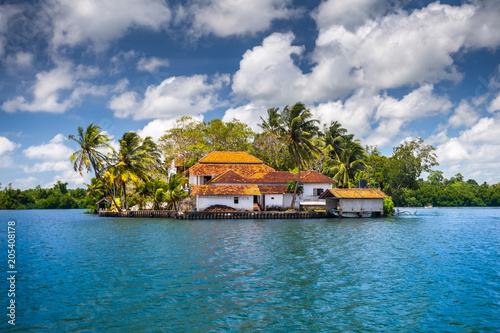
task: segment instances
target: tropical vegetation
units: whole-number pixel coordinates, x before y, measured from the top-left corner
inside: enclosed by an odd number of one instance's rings
[[[500,185],[478,184],[473,180],[464,180],[462,175],[458,174],[448,179],[444,178],[443,172],[432,169],[438,165],[435,147],[425,144],[421,138],[406,140],[394,148],[391,156],[384,156],[377,147],[362,146],[361,141],[335,121],[320,128],[318,120],[314,119],[311,111],[301,102],[282,108],[268,108],[266,116],[260,118],[260,133],[254,133],[249,126],[237,120],[225,121],[218,119],[207,121],[198,121],[190,117],[180,117],[156,143],[151,137],[141,138],[136,132],[126,132],[115,144],[96,124],[90,124],[86,128],[78,127],[76,135],[70,135],[69,139],[77,144],[77,150],[69,157],[76,172],[82,175],[92,172],[93,176],[86,189],[67,189],[67,183],[58,182],[51,188],[36,188],[22,191],[14,189],[10,184],[4,188],[0,187],[0,209],[63,208],[85,208],[94,209],[97,201],[105,197],[112,198],[111,208],[127,210],[136,205],[141,209],[148,207],[154,209],[179,209],[179,203],[187,197],[187,180],[182,173],[211,151],[244,151],[255,156],[278,171],[291,171],[297,173],[297,180],[288,184],[287,191],[296,195],[301,193],[300,173],[306,169],[315,170],[335,179],[339,188],[354,188],[362,178],[367,181],[368,187],[381,189],[392,198],[385,200],[385,206],[389,212],[395,206],[500,206]],[[168,173],[168,168],[173,162],[179,173]]]

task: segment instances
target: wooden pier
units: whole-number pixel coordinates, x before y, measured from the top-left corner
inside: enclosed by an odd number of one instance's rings
[[[151,210],[147,211],[144,210],[140,211],[117,212],[107,211],[101,211],[98,213],[100,217],[118,217],[141,218],[168,218],[184,220],[199,220],[246,219],[316,219],[331,218],[335,217],[333,214],[324,212],[241,212],[184,212],[180,213],[175,211],[167,211]]]

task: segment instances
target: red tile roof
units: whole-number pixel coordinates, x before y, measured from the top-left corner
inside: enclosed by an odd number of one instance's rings
[[[229,163],[234,164],[232,163],[259,164],[263,164],[263,161],[245,152],[237,151],[239,152],[215,151],[205,156],[198,161],[198,163]]]
[[[275,184],[285,184],[293,180],[297,180],[297,175],[287,171],[272,171],[274,172],[257,173],[247,177],[247,182],[252,183]]]
[[[229,170],[232,170],[244,176],[248,176],[260,172],[271,172],[275,170],[271,168],[264,164],[213,164],[197,163],[192,167],[188,170],[190,175],[219,175]]]
[[[279,185],[261,185],[259,186],[258,186],[261,193],[262,194],[282,194],[286,193],[286,190],[287,186]]]
[[[257,185],[193,185],[191,188],[191,195],[207,196],[208,195],[260,195],[259,189]]]
[[[244,183],[246,182],[246,178],[240,174],[232,170],[228,170],[212,179],[208,182],[206,184],[227,183]]]
[[[381,199],[389,197],[385,193],[378,189],[370,189],[362,188],[364,189],[357,188],[355,189],[329,189],[322,194],[319,198],[324,199],[328,197],[333,197],[347,199],[354,199],[358,198],[369,199]]]
[[[337,181],[336,181],[331,178],[314,171],[310,170],[311,171],[304,171],[301,175],[301,182],[304,183],[331,183],[329,184],[337,183]]]

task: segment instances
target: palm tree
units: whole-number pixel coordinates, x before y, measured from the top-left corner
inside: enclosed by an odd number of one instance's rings
[[[353,136],[346,136],[339,143],[336,149],[331,149],[326,162],[324,172],[338,182],[338,187],[343,188],[350,188],[354,186],[353,182],[356,174],[362,170],[366,169],[366,165],[365,161],[368,157],[365,149],[361,145],[359,140],[353,140]]]
[[[189,196],[189,194],[185,185],[187,185],[188,181],[185,177],[180,174],[171,174],[167,184],[165,200],[168,203],[173,206],[174,210],[177,210],[177,203],[183,199]]]
[[[262,116],[259,118],[262,120],[262,124],[258,124],[259,128],[260,127],[266,132],[273,133],[271,134],[277,135],[280,125],[280,117],[279,108],[269,108],[267,111],[268,116],[267,119],[262,118]]]
[[[107,136],[101,133],[100,127],[91,123],[85,130],[81,127],[78,127],[78,136],[70,135],[67,138],[78,143],[80,147],[80,149],[73,153],[70,158],[73,164],[74,170],[79,172],[83,177],[83,170],[87,171],[94,170],[95,176],[103,185],[111,198],[115,206],[119,209],[119,207],[116,203],[111,191],[102,176],[104,170],[104,166],[107,162],[106,156],[98,150],[105,149],[113,149],[108,143],[110,140]]]
[[[149,171],[148,166],[155,161],[148,152],[148,147],[143,145],[142,140],[139,135],[134,132],[129,132],[124,134],[121,140],[119,140],[119,150],[115,152],[111,159],[112,164],[107,173],[122,189],[124,200],[125,209],[128,210],[127,190],[126,186],[128,181],[131,181],[139,187],[140,180],[147,181]]]
[[[316,119],[312,119],[312,114],[309,109],[306,109],[303,103],[298,102],[290,108],[287,106],[283,109],[280,120],[278,131],[280,135],[285,141],[291,155],[294,159],[298,170],[297,180],[294,191],[291,205],[291,209],[294,209],[298,186],[300,182],[301,168],[305,163],[313,159],[314,155],[319,152],[319,148],[314,145],[313,140],[319,130],[316,124],[320,122]]]

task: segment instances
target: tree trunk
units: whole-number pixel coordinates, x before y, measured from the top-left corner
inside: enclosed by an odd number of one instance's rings
[[[298,169],[298,178],[296,183],[295,186],[290,209],[294,209],[296,198],[296,196],[300,180],[301,169],[300,160],[300,156],[297,155],[299,154],[295,151],[294,153],[296,162]],[[300,210],[300,207],[299,208]]]
[[[128,210],[128,203],[127,199],[126,186],[125,182],[123,182],[123,188],[124,198],[125,210]]]
[[[109,196],[110,196],[116,208],[120,211],[121,207],[117,205],[113,194],[109,188],[104,180],[104,179],[101,178],[100,175],[97,170],[93,160],[91,160],[91,163],[95,173],[96,178],[101,182],[107,191]]]

